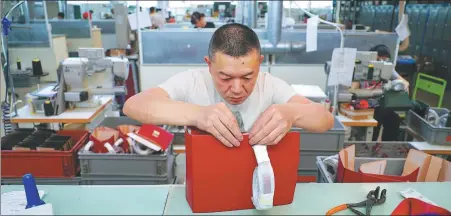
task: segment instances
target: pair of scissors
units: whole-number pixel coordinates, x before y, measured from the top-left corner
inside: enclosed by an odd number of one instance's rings
[[[358,203],[344,204],[337,206],[329,210],[326,214],[327,216],[332,215],[338,212],[348,209],[360,216],[360,215],[364,216],[367,215],[369,216],[374,205],[378,205],[383,204],[386,200],[386,189],[382,190],[379,197],[380,187],[378,186],[375,190],[371,190],[368,194],[366,198],[368,198],[366,200]],[[365,207],[366,209],[366,214],[364,214],[356,209],[354,209],[358,207]]]

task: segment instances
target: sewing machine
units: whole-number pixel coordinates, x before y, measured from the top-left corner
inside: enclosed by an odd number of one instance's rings
[[[62,72],[63,78],[66,88],[64,91],[64,101],[76,107],[95,107],[99,105],[99,100],[95,98],[98,95],[108,95],[120,93],[124,93],[126,89],[122,86],[119,87],[115,86],[115,76],[125,80],[128,78],[129,68],[128,59],[123,57],[104,57],[104,48],[81,48],[77,51],[79,52],[79,57],[65,59],[62,63]]]
[[[374,82],[377,84],[381,84],[382,88],[366,89],[362,88],[356,89],[352,89],[347,86],[339,86],[337,99],[339,103],[347,103],[357,99],[374,99],[371,101],[377,101],[381,105],[393,108],[397,107],[403,109],[410,107],[410,101],[407,93],[404,89],[404,83],[399,80],[390,80],[393,74],[394,66],[391,62],[379,61],[377,59],[377,52],[365,51],[358,51],[356,57],[354,72],[352,80],[356,82],[361,82],[365,81]],[[330,69],[330,62],[327,62],[325,66],[325,71],[328,76]],[[334,95],[334,88],[330,86],[327,90],[329,96]],[[334,104],[334,98],[330,96],[331,103]]]

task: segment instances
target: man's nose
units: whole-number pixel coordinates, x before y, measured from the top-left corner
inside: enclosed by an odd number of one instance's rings
[[[234,79],[232,85],[231,89],[232,93],[239,94],[241,91],[242,83],[241,85],[241,80],[239,79]]]

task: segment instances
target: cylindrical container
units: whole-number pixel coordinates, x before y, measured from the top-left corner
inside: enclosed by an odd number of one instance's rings
[[[44,110],[45,116],[52,116],[54,113],[54,109],[52,104],[51,101],[48,100],[44,102]]]
[[[42,66],[41,62],[38,58],[34,58],[36,59],[33,59],[32,63],[32,67],[33,75],[36,76],[42,76],[43,74]]]
[[[21,62],[19,58],[18,57],[16,62],[17,66],[17,69],[20,70],[21,70]]]

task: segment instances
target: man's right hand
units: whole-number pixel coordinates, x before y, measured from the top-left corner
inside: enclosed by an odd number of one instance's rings
[[[200,110],[199,117],[197,120],[196,127],[202,130],[209,132],[225,145],[229,147],[239,146],[243,138],[243,136],[238,126],[236,118],[233,114],[227,107],[224,103],[220,103],[213,105],[204,107]]]

